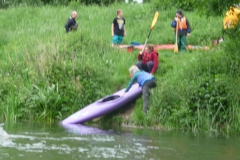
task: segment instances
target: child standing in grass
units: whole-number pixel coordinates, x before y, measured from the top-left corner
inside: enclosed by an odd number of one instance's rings
[[[112,41],[112,46],[116,45],[114,44],[118,44],[118,45],[122,43],[123,37],[126,36],[125,19],[123,17],[123,11],[120,9],[118,9],[117,12],[117,17],[115,18],[114,19],[111,26],[112,38],[113,36]]]
[[[122,96],[124,96],[125,93],[129,91],[134,82],[137,81],[138,83],[142,88],[143,106],[144,106],[143,110],[145,114],[148,111],[149,107],[149,103],[150,89],[156,87],[156,83],[155,78],[154,76],[144,71],[137,69],[139,68],[135,65],[134,65],[129,68],[130,75],[132,77],[125,91]]]

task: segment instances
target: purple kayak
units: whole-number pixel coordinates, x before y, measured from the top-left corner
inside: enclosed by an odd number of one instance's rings
[[[83,124],[83,123],[93,119],[107,114],[127,104],[135,99],[139,96],[141,95],[142,89],[143,88],[139,87],[138,82],[131,87],[131,88],[123,97],[119,96],[122,95],[124,93],[125,89],[123,89],[111,95],[105,97],[91,104],[76,112],[62,121],[61,123],[64,125],[65,124]]]

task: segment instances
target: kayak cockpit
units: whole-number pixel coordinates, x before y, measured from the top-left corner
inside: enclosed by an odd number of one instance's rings
[[[108,96],[104,98],[100,101],[98,102],[100,103],[107,102],[120,98],[120,96],[118,95],[112,95]]]

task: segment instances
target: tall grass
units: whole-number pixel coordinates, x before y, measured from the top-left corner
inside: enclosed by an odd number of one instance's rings
[[[122,7],[126,21],[127,36],[122,40],[125,45],[133,41],[144,43],[155,11],[154,7],[150,4],[139,5],[123,4],[117,3],[107,7],[99,6],[80,6],[73,4],[67,7],[59,6],[54,6],[31,7],[23,6],[9,8],[1,11],[0,20],[1,35],[0,40],[0,65],[1,69],[0,74],[1,78],[0,103],[1,107],[0,116],[6,119],[25,119],[45,121],[58,121],[98,99],[125,87],[129,79],[128,69],[131,65],[136,63],[137,49],[130,54],[124,50],[120,50],[110,47],[112,37],[110,29],[112,21],[116,16],[116,10]],[[142,112],[142,99],[137,100],[131,122],[137,125],[159,125],[169,127],[191,129],[195,131],[199,129],[210,130],[227,129],[227,133],[233,130],[239,131],[239,103],[237,98],[239,94],[234,88],[238,87],[237,80],[239,76],[231,77],[240,70],[238,64],[233,61],[233,57],[238,57],[234,53],[230,57],[224,49],[212,49],[207,51],[196,50],[187,52],[186,54],[180,53],[176,55],[171,51],[159,51],[160,66],[155,76],[159,85],[152,91],[149,111],[146,116]],[[211,40],[222,35],[221,29],[222,17],[214,17],[204,18],[194,12],[183,12],[190,22],[192,29],[191,35],[188,39],[189,44],[203,46],[207,45],[211,47]],[[150,37],[148,42],[154,44],[174,44],[174,34],[170,24],[176,10],[172,9],[167,11],[159,10],[159,19]],[[80,13],[78,18],[79,28],[76,32],[65,34],[64,25],[72,10],[76,10]],[[227,48],[224,44],[221,48]]]

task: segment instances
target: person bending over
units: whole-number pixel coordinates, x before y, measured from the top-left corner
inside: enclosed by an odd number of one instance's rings
[[[130,67],[129,71],[131,78],[130,82],[129,82],[127,87],[126,87],[125,91],[122,96],[124,96],[126,92],[128,92],[132,86],[135,81],[137,81],[137,82],[142,88],[143,106],[143,112],[146,114],[149,108],[149,104],[150,90],[155,87],[156,87],[156,83],[155,78],[154,76],[142,70],[138,70],[140,69],[135,65],[134,65]]]

